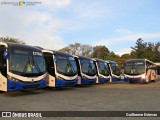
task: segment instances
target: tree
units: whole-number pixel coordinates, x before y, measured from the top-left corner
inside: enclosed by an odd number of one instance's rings
[[[107,56],[108,56],[110,52],[109,52],[108,48],[107,48],[104,46],[98,45],[100,46],[97,46],[93,47],[93,51],[92,56],[94,58],[105,59],[106,57]]]
[[[160,60],[160,49],[159,51],[160,46],[160,42],[156,43],[148,42],[149,43],[144,42],[141,38],[139,38],[136,43],[135,47],[130,47],[134,50],[131,52],[131,56],[135,58],[145,58],[150,60],[154,62],[159,62]]]
[[[154,53],[154,60],[152,61],[156,62],[160,62],[160,42],[156,43],[155,43],[153,51]]]
[[[7,36],[8,37],[0,37],[0,42],[12,42],[16,43],[25,44],[25,42],[23,42],[23,41],[16,38],[12,38]]]
[[[81,48],[82,54],[80,55],[85,56],[91,57],[91,55],[93,51],[93,47],[89,45],[81,45]]]
[[[60,50],[60,51],[69,53],[73,55],[80,55],[84,56],[91,57],[91,56],[93,49],[91,45],[84,44],[78,43],[73,43],[75,44],[70,44],[70,45],[61,49]]]
[[[133,54],[138,58],[144,58],[145,57],[144,54],[146,51],[147,43],[142,40],[142,38],[139,38],[136,43],[136,46],[135,47],[131,47],[135,53]]]

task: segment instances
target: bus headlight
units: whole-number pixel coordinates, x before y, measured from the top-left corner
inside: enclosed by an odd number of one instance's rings
[[[81,77],[85,78],[87,77],[83,76]]]
[[[64,80],[62,77],[58,76],[57,75],[57,79]]]
[[[142,75],[141,78],[144,79],[147,77],[144,75]]]
[[[8,79],[14,82],[19,82],[20,80],[10,76],[8,76]]]

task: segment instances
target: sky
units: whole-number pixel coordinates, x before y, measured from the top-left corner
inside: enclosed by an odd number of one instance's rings
[[[23,0],[24,4],[21,6],[12,4],[20,1],[16,0],[0,0],[0,37],[4,37],[7,36],[17,38],[24,41],[27,44],[35,46],[40,46],[44,48],[49,49],[58,50],[73,43],[78,42],[84,44],[88,44],[94,46],[98,45],[102,45],[106,46],[109,50],[114,52],[119,55],[126,53],[130,53],[131,47],[135,47],[135,43],[138,38],[142,38],[146,42],[160,42],[160,0]],[[30,5],[26,6],[27,2],[40,2],[33,5],[33,6]],[[5,4],[4,2],[10,2]]]

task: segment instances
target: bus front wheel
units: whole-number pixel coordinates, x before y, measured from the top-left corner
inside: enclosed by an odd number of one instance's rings
[[[133,84],[135,82],[130,81],[130,84]]]

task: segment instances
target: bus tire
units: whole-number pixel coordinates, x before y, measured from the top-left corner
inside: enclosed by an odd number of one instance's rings
[[[151,82],[155,82],[155,79],[151,81]]]

